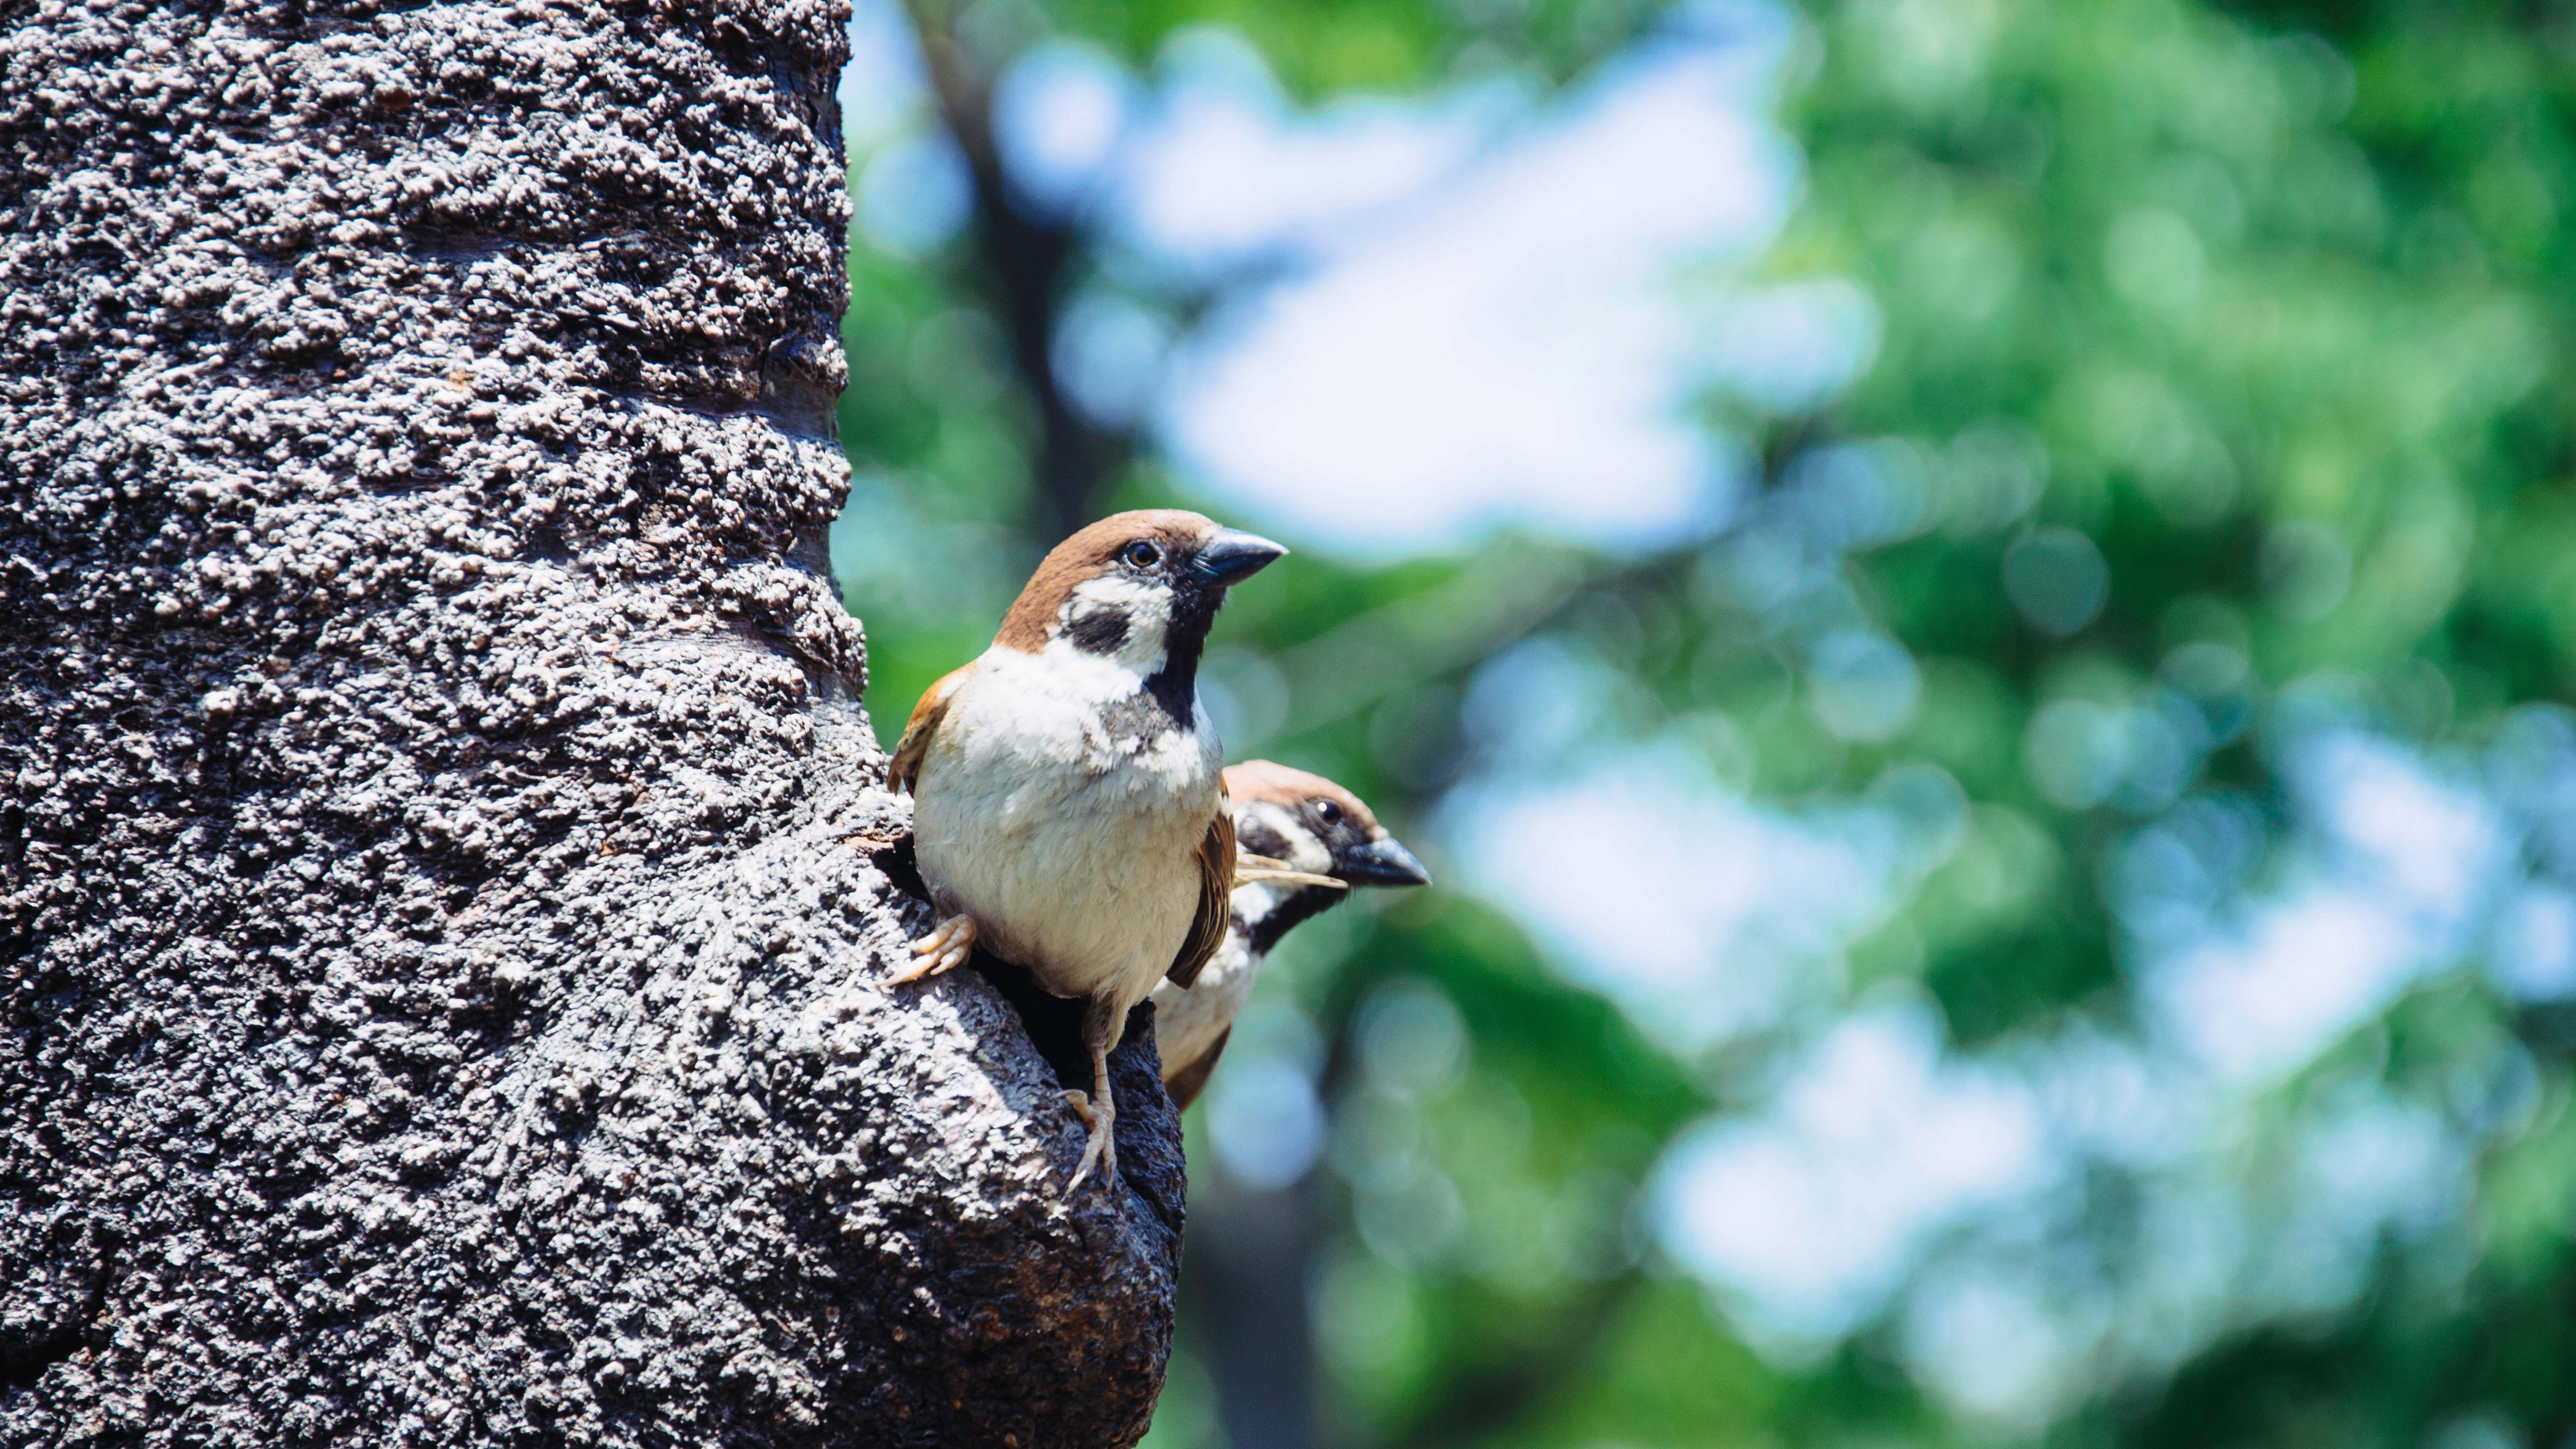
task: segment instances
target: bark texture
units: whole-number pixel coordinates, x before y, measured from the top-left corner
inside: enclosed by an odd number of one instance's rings
[[[863,647],[821,564],[847,475],[832,437],[846,203],[832,91],[844,37],[840,0],[0,2],[0,1073],[0,1444],[1126,1444],[1143,1432],[1167,1349],[1183,1195],[1178,1134],[1141,1020],[1119,1057],[1121,1183],[1064,1195],[1082,1135],[1046,1056],[1069,1023],[1018,984],[968,973],[899,994],[877,984],[927,910],[903,894],[907,822],[858,699]]]

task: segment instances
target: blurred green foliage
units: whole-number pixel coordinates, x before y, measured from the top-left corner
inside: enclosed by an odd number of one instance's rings
[[[2253,723],[2296,680],[2401,739],[2479,743],[2517,702],[2566,699],[2576,684],[2576,494],[2569,489],[2576,6],[2427,0],[2216,6],[2173,0],[1854,0],[1810,9],[1783,103],[1809,179],[1767,274],[1852,278],[1880,311],[1873,363],[1819,414],[1765,418],[1712,398],[1711,421],[1753,429],[1770,474],[1818,446],[1848,441],[1919,484],[1935,519],[1841,564],[1843,598],[1918,661],[1921,696],[1901,730],[1856,741],[1818,730],[1807,708],[1809,625],[1767,613],[1728,585],[1733,533],[1673,554],[1621,559],[1517,535],[1465,555],[1369,570],[1301,550],[1220,619],[1209,672],[1255,727],[1240,747],[1318,770],[1358,790],[1404,836],[1479,757],[1460,700],[1480,664],[1530,636],[1569,638],[1617,671],[1594,728],[1629,738],[1692,729],[1721,777],[1770,802],[1861,793],[1892,764],[1937,763],[1973,803],[1962,842],[1851,955],[1851,983],[1919,978],[1967,1049],[2117,1006],[2127,983],[2103,873],[2125,832],[2190,788],[2244,801],[2277,832],[2281,781]],[[1507,915],[1454,891],[1363,901],[1290,939],[1263,984],[1327,1038],[1332,1230],[1314,1289],[1330,1440],[1368,1445],[2047,1444],[2400,1446],[2576,1443],[2576,1116],[2564,1009],[2516,1007],[2477,985],[2427,985],[2367,1029],[2366,1069],[2402,1086],[2507,1035],[2531,1049],[2538,1104],[2480,1167],[2464,1271],[2422,1271],[2392,1247],[2348,1312],[2221,1337],[2167,1376],[2114,1384],[2039,1428],[1962,1418],[1913,1384],[1871,1333],[1805,1364],[1766,1360],[1655,1250],[1632,1203],[1673,1133],[1748,1091],[1745,1053],[1682,1061],[1552,966]],[[1042,441],[983,260],[969,238],[913,259],[855,244],[842,434],[860,476],[834,558],[871,643],[870,709],[886,729],[932,679],[974,654],[1042,548],[1030,469]],[[1498,68],[1572,79],[1656,22],[1616,2],[1069,0],[1020,13],[1014,35],[1079,35],[1141,65],[1180,26],[1237,26],[1300,96],[1417,88]],[[2245,717],[2158,795],[2049,775],[2028,743],[2053,704],[2127,708],[2164,689]],[[1433,1080],[1380,1081],[1354,1039],[1372,1003],[1426,983],[1455,1008],[1466,1044]],[[1188,1323],[1157,1445],[1214,1442],[1213,1389]],[[1377,1202],[1368,1164],[1393,1139],[1437,1165],[1446,1202]],[[1098,508],[1191,501],[1150,452],[1109,479]]]

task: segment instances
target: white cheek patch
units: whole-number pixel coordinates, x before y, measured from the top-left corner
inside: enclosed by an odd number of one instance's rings
[[[1311,833],[1293,813],[1271,801],[1253,801],[1238,810],[1238,848],[1263,854],[1256,846],[1284,845],[1284,853],[1277,856],[1293,869],[1318,874],[1328,874],[1335,864],[1327,847]]]
[[[1084,581],[1071,592],[1060,614],[1059,627],[1049,649],[1065,644],[1128,666],[1148,675],[1164,666],[1173,599],[1168,586],[1109,573]]]

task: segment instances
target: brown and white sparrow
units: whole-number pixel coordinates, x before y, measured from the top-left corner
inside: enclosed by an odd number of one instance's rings
[[[1384,829],[1364,802],[1329,779],[1257,759],[1224,770],[1240,855],[1225,938],[1196,981],[1166,980],[1155,988],[1156,1030],[1166,1085],[1177,1105],[1185,1108],[1203,1090],[1270,948],[1290,929],[1346,898],[1348,886],[1424,886],[1431,880],[1419,861]]]
[[[1192,982],[1224,937],[1235,862],[1234,827],[1223,796],[1221,742],[1197,699],[1195,676],[1208,630],[1227,590],[1286,552],[1280,545],[1178,509],[1115,514],[1076,533],[1050,552],[1009,610],[991,648],[925,693],[891,759],[891,783],[912,792],[917,863],[941,920],[911,948],[919,961],[895,979],[913,981],[964,963],[975,947],[1028,970],[1046,992],[1087,1001],[1081,1032],[1095,1078],[1092,1093],[1066,1093],[1090,1126],[1074,1187],[1096,1166],[1115,1177],[1114,1110],[1107,1064],[1130,1011],[1164,979]]]

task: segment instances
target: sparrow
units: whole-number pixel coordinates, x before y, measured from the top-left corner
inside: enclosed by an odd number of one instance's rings
[[[1045,992],[1086,1002],[1081,1032],[1093,1069],[1093,1091],[1065,1093],[1090,1130],[1070,1191],[1098,1167],[1107,1182],[1117,1171],[1108,1062],[1130,1012],[1164,979],[1191,983],[1225,937],[1237,849],[1221,776],[1222,744],[1197,697],[1196,672],[1209,628],[1229,589],[1286,553],[1282,545],[1178,509],[1114,514],[1077,532],[1049,552],[1007,613],[990,649],[927,690],[890,758],[890,785],[913,795],[916,862],[939,918],[896,983],[931,977],[965,962],[976,947],[1028,971]]]
[[[1427,886],[1431,879],[1419,861],[1381,826],[1365,803],[1327,778],[1259,759],[1223,771],[1239,853],[1226,935],[1196,981],[1168,979],[1153,989],[1156,1028],[1166,1086],[1176,1105],[1185,1109],[1204,1089],[1268,952],[1287,931],[1345,899],[1348,886]]]

